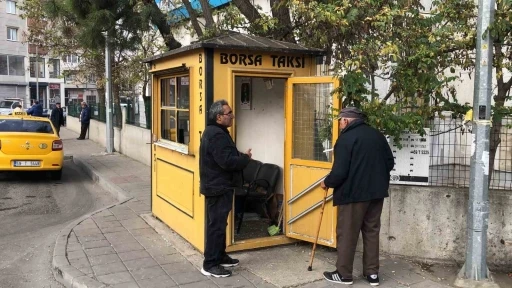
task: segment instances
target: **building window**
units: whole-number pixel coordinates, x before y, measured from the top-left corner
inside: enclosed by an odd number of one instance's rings
[[[70,63],[75,64],[79,63],[80,59],[80,57],[76,55],[69,55],[65,56],[63,60],[67,63]]]
[[[24,57],[22,56],[8,55],[0,55],[0,75],[23,76],[25,75],[24,61]]]
[[[14,41],[18,41],[17,35],[18,29],[16,28],[11,27],[7,27],[7,40]]]
[[[159,138],[180,144],[188,145],[190,141],[190,100],[190,93],[189,76],[178,76],[159,80],[161,81],[161,134]]]
[[[64,77],[65,83],[71,83],[76,81],[77,75],[76,71],[65,71],[65,73]]]
[[[40,57],[38,61],[36,57],[30,57],[30,77],[34,77],[44,78],[45,76],[45,59]],[[40,75],[36,76],[36,71],[38,66],[39,72],[38,70],[39,74]],[[37,67],[37,61],[39,64]]]
[[[8,1],[10,0],[6,1],[6,12],[9,14],[16,14],[16,2],[14,1]]]
[[[49,59],[48,70],[49,68],[49,77],[52,78],[59,78],[60,76],[60,60],[58,59]]]

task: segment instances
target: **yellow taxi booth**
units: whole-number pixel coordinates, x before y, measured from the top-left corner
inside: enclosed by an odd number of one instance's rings
[[[313,242],[316,235],[320,209],[324,193],[320,186],[321,179],[329,172],[333,159],[330,150],[338,134],[338,124],[332,120],[331,108],[339,108],[338,97],[332,93],[339,83],[331,76],[317,76],[323,54],[323,50],[307,48],[296,44],[277,41],[265,38],[236,33],[230,33],[211,39],[202,41],[145,59],[152,75],[152,213],[199,250],[204,253],[206,219],[205,198],[199,191],[199,149],[201,136],[206,126],[208,110],[214,101],[224,99],[229,102],[235,116],[230,132],[240,152],[252,148],[253,159],[279,167],[279,173],[276,179],[271,203],[252,203],[250,199],[243,203],[243,218],[236,223],[239,207],[235,196],[227,230],[227,251],[236,251],[278,245],[300,240]],[[330,201],[325,206],[318,244],[336,247],[335,231],[336,213]],[[264,208],[270,208],[279,213],[278,223],[270,223]],[[275,229],[270,234],[269,225],[273,225]]]

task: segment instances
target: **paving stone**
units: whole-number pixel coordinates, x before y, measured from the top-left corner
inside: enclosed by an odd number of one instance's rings
[[[118,221],[112,221],[108,222],[98,222],[98,226],[103,232],[103,229],[107,228],[118,227],[122,227],[121,223]]]
[[[122,220],[120,221],[123,227],[124,227],[129,230],[137,229],[148,228],[149,226],[145,221],[140,218],[133,218],[135,219]]]
[[[257,276],[251,272],[246,270],[239,270],[240,275],[242,276],[249,281],[256,287],[266,287],[264,288],[271,287],[277,287],[265,281],[261,278]],[[327,281],[323,281],[321,282],[325,282]]]
[[[196,282],[188,284],[180,285],[180,288],[216,288],[220,287],[213,282],[214,281],[208,280],[206,281]]]
[[[166,247],[157,249],[147,248],[146,251],[154,257],[161,255],[167,255],[174,254],[178,253],[176,249],[172,247]]]
[[[94,241],[84,242],[83,246],[85,250],[86,249],[96,248],[105,247],[110,247],[111,245],[109,241],[105,240],[97,240],[99,241]]]
[[[162,268],[158,267],[154,266],[156,267],[144,268],[132,271],[131,272],[133,276],[137,281],[147,279],[149,279],[165,275],[166,274],[164,270]]]
[[[117,252],[112,248],[114,247],[102,247],[98,248],[86,249],[85,252],[89,257],[92,256],[103,255],[110,254],[114,254]]]
[[[128,213],[117,215],[116,216],[119,221],[124,221],[134,219],[140,218],[139,214],[133,212],[129,212],[131,213]],[[145,227],[140,227],[143,228],[147,228]]]
[[[169,264],[162,265],[162,268],[166,271],[168,275],[172,276],[176,274],[193,271],[197,271],[197,270],[191,263],[186,260],[182,260]]]
[[[172,263],[179,262],[184,260],[184,258],[181,254],[175,253],[177,254],[166,255],[154,256],[154,258],[157,263],[161,265]]]
[[[129,272],[117,272],[119,273],[114,273],[105,275],[97,276],[98,281],[99,281],[106,284],[113,285],[121,283],[132,282],[134,281],[133,277],[131,276]]]
[[[81,244],[77,242],[72,244],[68,243],[68,244],[66,248],[66,251],[71,252],[69,251],[74,251],[83,250],[83,248]]]
[[[91,266],[87,266],[85,267],[84,267],[79,268],[75,267],[80,271],[86,275],[93,275],[93,271]]]
[[[113,245],[125,243],[138,243],[138,241],[132,235],[128,235],[123,238],[115,238],[111,237],[109,240]]]
[[[125,266],[122,262],[113,262],[115,263],[111,263],[98,265],[91,266],[94,272],[97,276],[105,275],[114,273],[127,271],[126,267]]]
[[[153,258],[149,257],[145,258],[143,258],[125,261],[124,262],[125,266],[127,267],[129,271],[136,270],[143,268],[153,267],[155,266],[159,266],[159,265]]]
[[[138,281],[140,288],[161,288],[174,287],[178,285],[173,281],[171,277],[167,275],[163,275],[155,278],[147,279],[142,280]]]
[[[158,236],[160,237],[158,233],[157,233],[151,228],[143,228],[139,229],[133,229],[130,231],[132,235],[136,237],[142,235],[153,235]]]
[[[125,229],[124,230],[120,232],[106,233],[104,234],[105,238],[109,240],[113,239],[114,240],[127,238],[132,239],[134,239],[132,235]]]
[[[89,256],[89,259],[90,265],[98,265],[114,263],[118,262],[122,262],[120,258],[117,254],[106,254],[108,255]]]
[[[131,251],[144,250],[144,247],[137,242],[130,242],[126,243],[114,244],[112,245],[117,253],[126,252]]]
[[[83,236],[84,237],[79,236],[78,238],[81,243],[92,241],[104,240],[106,239],[104,235],[102,234],[93,234],[95,235]]]
[[[140,286],[135,282],[125,282],[127,283],[122,283],[109,286],[109,288],[139,288]]]
[[[106,217],[113,215],[108,209],[106,209],[94,215],[93,218]]]
[[[410,286],[410,287],[415,288],[438,288],[447,287],[443,285],[432,281],[430,280],[425,280],[421,282],[420,282]]]
[[[116,217],[112,214],[108,215],[110,216],[98,216],[94,215],[93,218],[97,225],[99,223],[104,223],[114,221],[118,221]]]
[[[78,268],[86,267],[90,267],[91,265],[86,257],[82,257],[84,258],[69,259],[69,262],[73,267]]]
[[[412,271],[408,270],[397,270],[393,272],[380,273],[384,274],[397,281],[400,283],[407,285],[411,285],[425,280],[425,278],[418,274]]]
[[[221,278],[213,278],[212,276],[212,281],[213,281],[218,285],[221,287],[254,287],[253,283],[252,283],[241,275],[232,275],[231,277]],[[204,277],[201,273],[200,275]]]
[[[99,230],[99,228],[95,226],[94,228],[90,228],[81,230],[76,230],[78,229],[74,228],[75,233],[78,237],[82,236],[93,236],[97,234],[101,234],[101,230]]]
[[[67,257],[69,261],[70,260],[80,258],[86,258],[86,255],[84,251],[82,250],[78,250],[76,251],[71,251],[67,253]]]
[[[102,231],[104,234],[110,233],[117,232],[127,231],[127,229],[123,227],[110,227],[108,228],[103,228]]]
[[[150,257],[152,256],[144,250],[136,250],[138,251],[133,251],[118,253],[118,254],[121,259],[121,260],[126,261],[143,258]]]
[[[200,273],[200,271],[196,270],[197,271],[184,272],[176,274],[171,275],[174,281],[180,285],[185,284],[196,282],[201,282],[207,280],[208,278]],[[246,280],[249,284],[251,283]]]

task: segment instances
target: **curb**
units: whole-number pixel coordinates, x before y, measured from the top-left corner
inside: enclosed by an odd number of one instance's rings
[[[126,201],[129,197],[125,195],[124,191],[116,185],[109,182],[106,177],[102,176],[97,172],[95,170],[91,165],[84,161],[76,157],[72,157],[73,162],[87,174],[93,181],[98,183],[103,189],[112,194],[113,197],[119,201]]]
[[[56,239],[53,255],[52,265],[54,278],[66,287],[73,288],[103,288],[108,286],[86,275],[71,265],[67,258],[66,249],[69,236],[73,229],[81,223],[96,214],[124,203],[134,198],[132,197],[127,197],[122,189],[113,185],[95,171],[92,166],[79,159],[69,155],[70,156],[65,156],[66,160],[71,160],[85,172],[93,181],[98,183],[101,187],[112,194],[118,201],[117,203],[104,207],[98,210],[85,215],[67,225],[64,229],[60,231]]]

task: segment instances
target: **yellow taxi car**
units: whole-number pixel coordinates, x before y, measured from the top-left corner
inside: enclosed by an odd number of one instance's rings
[[[63,149],[63,142],[56,133],[51,121],[47,118],[30,116],[25,112],[13,111],[13,115],[0,115],[0,171],[49,171],[53,180],[60,180],[62,175],[64,154]]]

